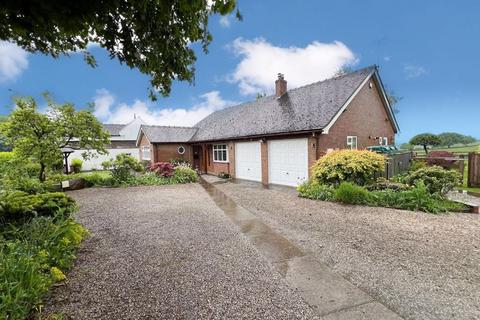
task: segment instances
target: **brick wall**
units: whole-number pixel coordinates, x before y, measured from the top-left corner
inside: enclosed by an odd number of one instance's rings
[[[187,161],[191,164],[193,164],[193,159],[192,146],[186,144],[171,143],[167,144],[154,144],[154,162],[168,162],[174,160],[183,160]],[[182,145],[185,150],[184,154],[179,154],[178,150]]]
[[[218,162],[213,162],[213,145],[209,144],[207,148],[206,162],[207,166],[207,173],[217,175],[223,172],[228,173],[233,176],[235,176],[235,151],[233,142],[217,142],[214,144],[227,144],[228,152],[228,163]]]

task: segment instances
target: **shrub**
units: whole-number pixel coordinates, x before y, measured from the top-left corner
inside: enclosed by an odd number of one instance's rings
[[[161,177],[169,177],[173,176],[174,171],[174,167],[171,163],[167,162],[158,162],[150,165],[148,169],[150,172],[154,172],[156,174]]]
[[[170,184],[171,182],[169,178],[162,177],[153,172],[146,172],[144,174],[132,177],[126,181],[125,185],[131,186],[150,185],[163,185]]]
[[[441,167],[437,166],[427,167],[421,168],[415,171],[407,173],[402,179],[404,183],[411,185],[416,185],[422,181],[426,188],[430,193],[434,193],[445,194],[460,184],[462,178],[461,174],[454,170],[446,170]]]
[[[80,172],[82,168],[83,162],[81,159],[75,158],[73,160],[72,158],[71,165],[72,167],[74,172],[77,173],[79,173]]]
[[[196,171],[191,168],[189,164],[179,165],[175,167],[172,179],[174,184],[175,183],[188,183],[197,182],[198,180],[198,175]]]
[[[48,193],[33,195],[18,191],[11,192],[3,192],[0,197],[0,223],[23,223],[37,216],[67,216],[75,211],[76,208],[75,201],[71,198],[60,192]]]
[[[411,171],[415,171],[421,168],[423,168],[427,166],[426,162],[422,161],[414,160],[411,164],[408,171],[413,172]]]
[[[363,185],[369,182],[373,181],[375,173],[384,171],[385,159],[383,156],[373,152],[364,150],[363,151],[355,150],[341,150],[332,152],[322,157],[312,166],[312,174],[314,179],[323,184],[337,185],[344,181],[352,182],[359,185]]]
[[[174,167],[184,165],[189,165],[188,161],[187,161],[183,159],[173,159],[171,160],[170,161],[170,162]]]
[[[370,201],[370,197],[369,193],[366,189],[362,187],[349,182],[342,182],[336,190],[335,193],[335,200],[347,204],[368,204]]]
[[[454,154],[448,151],[443,151],[439,150],[437,151],[431,151],[427,156],[427,160],[428,165],[432,166],[436,165],[442,167],[446,169],[450,169],[455,166],[455,160],[451,160],[437,159],[435,158],[449,157],[451,158],[456,156]]]
[[[335,200],[335,189],[331,186],[327,185],[323,185],[314,180],[313,182],[311,180],[304,183],[297,187],[297,191],[299,192],[299,196],[305,198],[317,200],[327,201],[331,201]]]
[[[395,208],[409,210],[417,210],[436,214],[441,212],[454,211],[463,209],[463,205],[447,200],[436,194],[431,194],[422,182],[419,182],[415,187],[407,191],[395,192],[391,190],[387,190],[372,192],[370,204],[378,206]]]
[[[69,218],[65,219],[58,219],[43,217],[33,219],[29,222],[18,227],[11,225],[5,228],[0,236],[4,237],[0,243],[0,319],[26,319],[30,313],[31,309],[39,306],[50,285],[65,278],[64,271],[71,267],[75,256],[75,251],[82,239],[87,235],[87,231],[80,225]]]
[[[125,182],[133,177],[135,173],[142,172],[144,171],[142,164],[135,158],[127,154],[122,153],[116,156],[115,160],[106,161],[101,164],[105,170],[109,170],[112,174],[113,182],[119,184],[125,183]]]
[[[19,176],[15,178],[16,177],[6,176],[2,181],[2,185],[5,190],[13,190],[22,191],[31,194],[43,193],[47,191],[47,186],[40,182],[39,178],[31,178],[23,176]]]
[[[366,189],[370,191],[386,190],[399,191],[404,191],[410,189],[410,186],[407,185],[403,183],[398,182],[390,181],[382,177],[381,177],[377,179],[376,183],[366,186]]]
[[[86,185],[87,187],[102,186],[111,186],[113,183],[113,178],[111,173],[107,171],[96,171],[98,172],[94,172],[81,174],[78,176],[84,179],[85,179]]]

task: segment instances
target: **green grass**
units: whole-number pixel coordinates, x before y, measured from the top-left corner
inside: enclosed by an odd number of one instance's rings
[[[448,151],[458,155],[463,154],[467,154],[470,152],[480,152],[480,144],[475,144],[463,146],[455,146],[450,148],[446,147],[441,147],[429,148],[429,151]],[[417,148],[413,150],[418,154],[416,155],[425,155],[423,148]]]

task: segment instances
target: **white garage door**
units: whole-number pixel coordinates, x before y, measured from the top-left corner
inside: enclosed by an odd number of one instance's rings
[[[235,144],[235,172],[236,178],[241,179],[257,181],[261,181],[261,149],[260,142],[243,142]]]
[[[308,179],[308,144],[307,139],[286,139],[284,140],[273,140],[268,142],[269,183],[283,185],[296,186]]]

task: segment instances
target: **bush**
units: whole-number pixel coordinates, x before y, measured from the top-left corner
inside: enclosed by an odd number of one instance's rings
[[[15,191],[11,192],[3,192],[0,196],[0,223],[24,223],[37,216],[61,216],[65,217],[73,213],[76,209],[75,201],[71,198],[60,192],[48,193],[34,195],[19,191]]]
[[[185,165],[189,165],[188,161],[187,161],[183,159],[174,159],[170,160],[170,162],[174,167],[179,166]]]
[[[105,170],[109,170],[112,174],[113,182],[117,184],[123,184],[130,179],[137,173],[145,171],[142,164],[135,158],[127,154],[122,153],[116,156],[115,160],[106,161],[101,164]]]
[[[408,185],[403,183],[390,181],[382,177],[377,179],[376,183],[366,186],[366,189],[370,191],[386,190],[399,191],[403,191],[411,189]]]
[[[174,167],[171,163],[167,162],[158,162],[150,165],[148,169],[150,172],[154,172],[156,174],[161,177],[168,177],[166,178],[173,176],[174,171]]]
[[[423,168],[427,166],[426,162],[422,161],[414,160],[411,164],[408,171],[410,172],[415,171],[419,169]]]
[[[315,181],[307,181],[296,188],[300,197],[317,200],[327,201],[331,201],[335,200],[335,189],[331,186],[327,185],[323,185]]]
[[[433,166],[431,167],[427,167],[421,168],[415,171],[407,173],[402,179],[404,183],[411,185],[416,185],[420,182],[423,182],[427,190],[431,193],[438,193],[442,195],[446,194],[461,183],[462,177],[460,173],[454,170],[446,170],[441,167],[437,166]]]
[[[447,151],[442,151],[438,150],[440,151],[431,151],[427,156],[427,160],[426,160],[429,166],[439,166],[445,169],[450,169],[454,167],[455,165],[455,160],[451,160],[437,159],[435,158],[442,157],[448,157],[452,158],[456,156],[452,153]]]
[[[47,186],[40,182],[39,178],[31,178],[23,176],[19,176],[15,178],[16,177],[6,176],[2,181],[2,185],[5,190],[13,190],[22,191],[31,194],[45,193],[48,189]]]
[[[75,251],[79,244],[88,232],[80,225],[69,218],[65,219],[56,219],[44,217],[38,217],[19,227],[10,225],[4,229],[2,234],[3,238],[0,244],[0,319],[26,319],[33,308],[41,305],[41,300],[53,283],[65,279],[64,271],[71,267],[75,256]]]
[[[431,194],[422,182],[419,182],[415,187],[407,191],[395,192],[391,190],[387,190],[372,192],[370,204],[378,206],[409,210],[417,210],[436,214],[442,212],[455,211],[463,209],[463,205],[447,200],[436,194]]]
[[[366,189],[362,187],[349,182],[342,182],[339,186],[335,192],[335,200],[347,204],[351,204],[362,205],[370,203],[370,194]]]
[[[81,159],[75,158],[73,160],[72,158],[71,165],[72,167],[74,172],[77,173],[79,173],[80,172],[82,168],[83,162]]]
[[[190,165],[186,164],[183,165],[179,165],[175,167],[172,179],[174,184],[175,183],[188,183],[197,182],[198,180],[198,175],[196,171],[192,169]]]
[[[345,180],[360,185],[364,185],[372,181],[373,181],[375,173],[385,171],[385,157],[374,152],[363,150],[364,151],[354,150],[341,150],[329,153],[318,160],[312,167],[312,175],[315,180],[322,184],[338,185]]]

